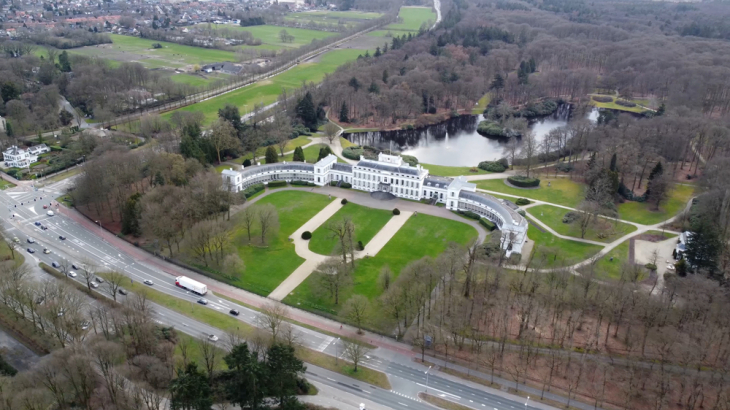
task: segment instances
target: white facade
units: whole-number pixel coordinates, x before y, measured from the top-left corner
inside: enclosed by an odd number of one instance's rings
[[[527,235],[527,221],[503,200],[476,191],[476,184],[468,182],[465,177],[449,178],[429,175],[429,171],[419,165],[413,166],[403,162],[400,156],[387,155],[380,153],[377,160],[361,158],[356,165],[337,163],[337,156],[331,155],[314,164],[294,162],[251,166],[241,170],[229,169],[222,172],[223,188],[231,192],[240,192],[252,185],[277,180],[312,182],[320,187],[335,182],[350,183],[353,189],[369,192],[379,191],[386,192],[400,198],[415,200],[429,199],[433,202],[444,203],[447,209],[474,212],[494,223],[502,233],[502,246],[510,255],[513,251],[520,254]]]
[[[22,168],[29,167],[33,163],[38,161],[38,156],[31,153],[29,149],[23,149],[16,146],[10,146],[7,150],[3,152],[3,161],[6,166],[13,167]]]

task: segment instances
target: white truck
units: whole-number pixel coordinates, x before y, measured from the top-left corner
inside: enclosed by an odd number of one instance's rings
[[[204,284],[184,276],[178,276],[175,281],[176,286],[186,289],[195,293],[201,296],[207,294],[207,286]]]

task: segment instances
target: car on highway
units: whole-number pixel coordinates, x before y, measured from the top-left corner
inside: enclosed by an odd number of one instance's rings
[[[74,263],[73,262],[71,266],[73,268],[71,269],[80,270],[80,266]]]
[[[147,279],[143,281],[144,284],[150,286],[154,285],[153,281],[148,279]]]
[[[59,238],[61,240],[66,240],[66,237],[62,235],[60,235]]]
[[[32,248],[27,248],[27,252],[33,254],[31,253],[35,253],[35,250]]]
[[[120,288],[119,290],[118,288],[118,293],[122,295],[128,295],[128,291],[122,288]]]
[[[209,340],[213,342],[215,342],[219,340],[219,339],[216,335],[212,334],[211,333],[208,337],[208,341]]]
[[[90,281],[89,286],[93,288],[98,288],[99,286],[99,284],[95,282],[91,282]]]
[[[17,237],[13,237],[13,242],[18,243],[20,243],[20,241]]]
[[[48,212],[47,210],[47,215],[50,216],[54,216],[54,212],[50,210]]]
[[[31,244],[35,243],[35,242],[34,238],[30,237],[28,237],[27,240],[27,242]]]
[[[33,224],[35,224],[35,226],[41,226],[41,222],[39,221],[37,221]]]
[[[77,277],[77,273],[73,271],[69,271],[68,276],[73,278]]]
[[[199,299],[198,298],[197,303],[198,303],[202,305],[208,305],[208,303],[209,303],[207,299],[203,298]]]
[[[100,283],[104,283],[104,279],[100,277],[96,277],[95,280],[96,282]]]
[[[48,205],[43,205],[43,209],[47,209],[48,207]]]
[[[61,267],[60,266],[60,265],[57,261],[53,261],[52,263],[52,267],[57,268]]]
[[[43,251],[44,254],[50,254],[51,252],[48,248],[44,248]]]
[[[235,309],[232,309],[228,312],[232,315],[235,316],[239,316],[240,312],[239,311]]]
[[[47,226],[43,225],[42,225],[39,227],[43,230],[47,230],[48,228]]]

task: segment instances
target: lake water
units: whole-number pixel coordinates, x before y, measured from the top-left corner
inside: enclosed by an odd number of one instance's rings
[[[476,116],[463,116],[451,119],[439,124],[416,130],[405,130],[355,133],[345,134],[344,137],[355,144],[372,146],[381,149],[390,149],[401,152],[402,154],[415,156],[422,163],[450,166],[476,166],[480,161],[496,160],[507,155],[505,149],[507,140],[487,138],[476,132],[477,124],[484,119],[482,115]],[[541,141],[551,130],[567,125],[569,119],[577,116],[587,118],[595,122],[598,116],[598,111],[594,109],[588,112],[579,112],[564,109],[553,115],[530,122],[530,128],[535,134],[537,140]]]

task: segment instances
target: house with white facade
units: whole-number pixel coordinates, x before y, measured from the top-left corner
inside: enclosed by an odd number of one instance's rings
[[[42,143],[28,148],[30,155],[34,155],[37,156],[51,151],[51,150],[46,144]]]
[[[476,190],[476,184],[468,182],[465,177],[449,178],[429,175],[429,171],[419,165],[413,166],[403,161],[401,156],[379,153],[377,160],[362,158],[354,165],[337,162],[337,157],[331,154],[314,164],[297,162],[257,165],[246,167],[240,170],[229,169],[222,171],[223,189],[233,192],[239,192],[255,184],[278,180],[312,182],[320,187],[334,182],[351,184],[353,189],[369,192],[385,192],[399,198],[414,200],[429,199],[433,202],[443,203],[448,210],[471,211],[494,223],[502,233],[502,246],[510,255],[513,251],[520,254],[527,235],[527,220],[502,200]]]
[[[16,146],[10,146],[7,150],[3,152],[3,161],[6,166],[11,167],[24,168],[29,167],[33,163],[38,161],[38,156],[31,153],[29,149],[19,148]]]

